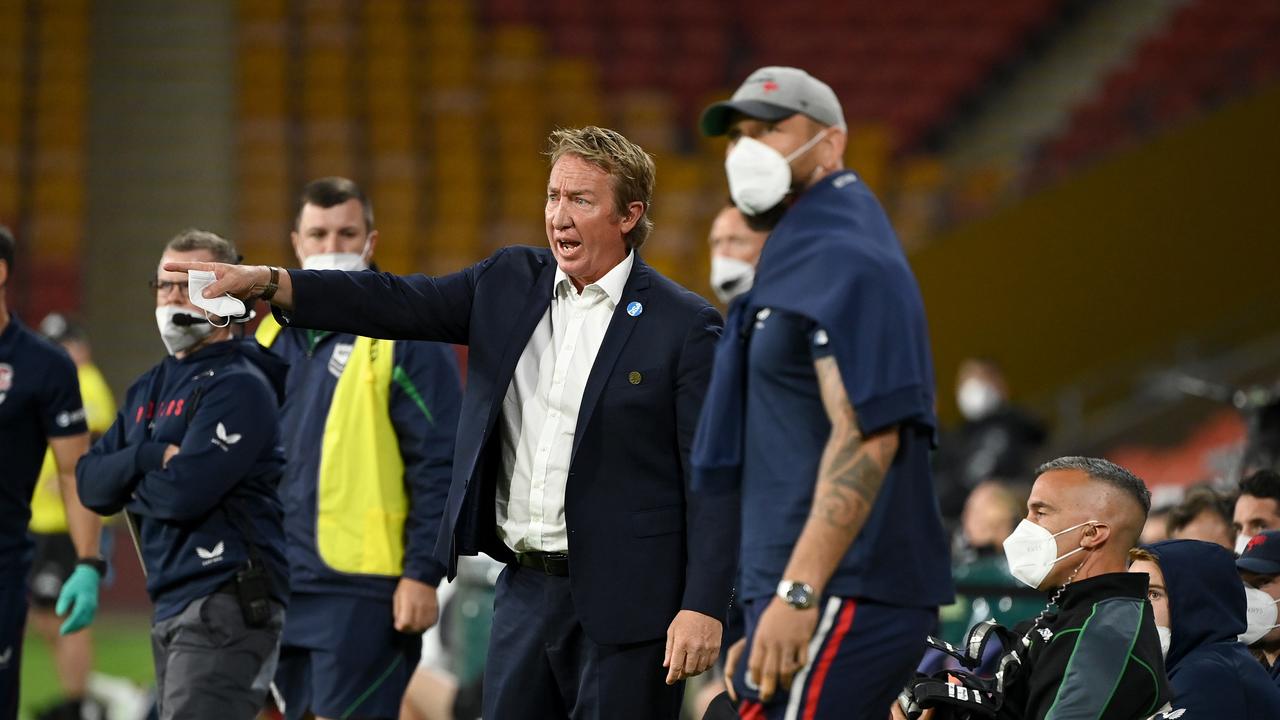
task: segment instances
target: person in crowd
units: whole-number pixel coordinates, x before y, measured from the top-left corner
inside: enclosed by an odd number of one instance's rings
[[[29,580],[32,606],[30,618],[35,631],[51,647],[57,679],[64,696],[37,713],[37,720],[56,720],[63,717],[77,719],[93,710],[82,711],[82,705],[94,702],[87,698],[89,677],[93,662],[92,628],[68,635],[58,633],[59,620],[55,612],[56,601],[64,584],[76,570],[77,553],[69,529],[67,514],[60,491],[58,466],[53,451],[47,449],[31,503],[30,533],[36,547]],[[115,401],[103,376],[92,360],[90,344],[83,328],[60,313],[50,313],[39,324],[40,333],[66,351],[75,365],[91,441],[95,441],[109,427],[115,416]],[[105,557],[110,531],[105,527],[100,542]]]
[[[993,477],[1011,478],[1028,477],[1034,466],[1035,456],[1046,440],[1046,430],[1040,421],[1011,401],[1008,382],[1000,365],[991,358],[976,357],[963,360],[958,369],[956,379],[956,403],[963,421],[959,426],[942,434],[935,467],[940,506],[944,517],[951,523],[959,515],[966,497],[978,483]]]
[[[436,622],[439,610],[436,588],[447,569],[433,555],[448,488],[461,391],[456,356],[447,344],[379,340],[350,334],[283,328],[270,315],[258,326],[257,340],[290,365],[281,420],[287,462],[280,492],[284,507],[291,591],[276,682],[290,720],[312,714],[321,719],[341,717],[395,718],[421,652],[421,634]],[[312,181],[303,191],[291,241],[302,268],[359,271],[370,267],[378,242],[371,203],[354,181],[332,177]],[[335,617],[385,618],[386,623],[333,623]]]
[[[1231,502],[1209,487],[1197,487],[1189,491],[1181,503],[1170,511],[1167,521],[1167,534],[1170,539],[1194,539],[1218,544],[1229,550],[1233,549],[1235,543],[1232,529]]]
[[[1251,538],[1263,531],[1280,529],[1280,474],[1270,470],[1260,470],[1244,478],[1239,485],[1239,491],[1234,508],[1232,526],[1236,534],[1235,551],[1240,555]]]
[[[1168,518],[1173,509],[1180,504],[1185,496],[1184,488],[1178,486],[1167,485],[1155,488],[1152,492],[1152,505],[1140,539],[1142,544],[1150,544],[1164,540],[1169,539]]]
[[[1236,566],[1241,579],[1246,586],[1265,593],[1274,602],[1280,602],[1280,530],[1264,530],[1252,538],[1236,562]],[[1249,646],[1274,683],[1280,686],[1280,624],[1276,624]]]
[[[649,154],[614,130],[586,127],[552,132],[544,221],[549,248],[505,247],[475,266],[441,277],[244,267],[221,263],[170,263],[169,270],[212,270],[219,280],[204,291],[207,296],[265,297],[286,325],[401,340],[429,340],[469,345],[468,371],[453,465],[453,479],[436,554],[454,573],[458,556],[483,552],[508,564],[496,587],[493,627],[484,675],[485,718],[677,718],[685,679],[707,670],[717,658],[736,560],[737,497],[691,491],[688,453],[722,322],[714,308],[645,265],[638,252],[649,234],[655,167]]]
[[[1191,539],[1174,539],[1132,549],[1130,573],[1148,575],[1148,594],[1165,656],[1165,666],[1174,696],[1172,702],[1174,710],[1184,710],[1187,718],[1231,718],[1241,720],[1262,720],[1280,717],[1280,689],[1237,639],[1246,630],[1246,595],[1233,563],[1234,555],[1220,544]]]
[[[1027,514],[1003,545],[1012,575],[1031,588],[1052,593],[1049,604],[1039,616],[1014,628],[1015,643],[1000,660],[1002,704],[996,716],[1001,720],[1043,720],[1047,718],[1085,717],[1103,720],[1144,720],[1164,708],[1172,697],[1166,680],[1159,637],[1144,575],[1128,572],[1128,551],[1135,545],[1146,519],[1151,496],[1141,478],[1102,458],[1062,457],[1040,466],[1027,503]],[[908,698],[916,699],[918,686],[908,686]],[[902,717],[902,709],[895,704],[893,717]]]
[[[735,205],[729,204],[721,209],[714,219],[708,238],[711,254],[711,286],[718,299],[726,305],[750,290],[754,282],[755,270],[769,233],[751,228],[742,212]]]
[[[191,299],[186,275],[159,269],[153,283],[158,331],[169,356],[145,373],[130,388],[113,424],[76,467],[77,484],[86,506],[105,516],[125,510],[136,520],[148,592],[155,605],[151,633],[160,719],[234,720],[254,718],[263,705],[276,664],[288,589],[281,506],[276,490],[285,467],[278,416],[287,367],[252,340],[237,339],[237,324],[201,309]],[[237,262],[232,243],[208,231],[186,230],[167,243],[160,261]]]
[[[940,606],[952,600],[947,541],[937,511],[929,465],[934,430],[932,361],[920,293],[897,238],[877,200],[859,177],[842,166],[847,134],[841,103],[828,85],[798,68],[766,67],[753,71],[729,100],[711,105],[701,118],[704,135],[728,137],[726,168],[732,200],[754,229],[769,232],[750,293],[732,304],[695,445],[694,463],[700,487],[722,492],[742,490],[741,579],[736,597],[742,601],[747,635],[726,654],[726,680],[744,715],[763,717],[881,717],[920,659]]]
[[[31,516],[31,504],[46,448],[52,451],[74,551],[73,568],[59,590],[53,610],[65,619],[58,632],[67,636],[90,625],[97,610],[99,585],[107,567],[99,552],[101,521],[81,503],[75,483],[75,464],[88,447],[89,434],[74,363],[64,350],[27,328],[8,307],[7,290],[13,278],[18,243],[8,228],[0,225],[0,464],[5,482],[0,483],[0,720],[13,720],[17,717],[23,640],[28,610],[28,583],[34,544],[27,531]]]

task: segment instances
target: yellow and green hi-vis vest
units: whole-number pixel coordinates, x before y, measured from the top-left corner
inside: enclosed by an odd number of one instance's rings
[[[390,419],[389,405],[394,368],[394,341],[357,337],[350,355],[337,382],[322,434],[317,490],[316,546],[321,559],[335,571],[346,573],[399,576],[403,569],[404,527],[409,505],[404,485],[404,467],[396,435]],[[282,328],[269,314],[257,329],[256,340],[265,347],[271,347]]]

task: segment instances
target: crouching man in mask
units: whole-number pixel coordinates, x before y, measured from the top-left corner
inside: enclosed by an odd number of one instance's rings
[[[1142,480],[1113,463],[1097,458],[1063,457],[1041,466],[1027,504],[1027,515],[1003,544],[1012,575],[1026,585],[1052,594],[1049,606],[1035,619],[1014,628],[1014,647],[1007,647],[997,675],[1002,704],[996,717],[1002,720],[1040,720],[1046,718],[1096,718],[1100,720],[1143,720],[1164,709],[1170,697],[1146,576],[1127,572],[1129,549],[1137,543],[1150,506],[1150,494]]]
[[[160,718],[249,720],[261,709],[276,664],[287,586],[281,506],[275,490],[284,466],[277,415],[286,367],[252,341],[239,340],[230,319],[209,314],[192,303],[186,275],[159,271],[154,282],[157,326],[169,356],[134,382],[112,426],[77,466],[77,485],[85,506],[105,516],[125,509],[136,523],[149,594],[155,606],[152,635]],[[207,232],[188,229],[169,242],[160,261],[236,262],[236,251],[229,241]]]
[[[1161,638],[1169,680],[1174,693],[1173,708],[1185,710],[1187,718],[1216,717],[1255,720],[1280,717],[1280,691],[1239,639],[1246,631],[1246,589],[1237,574],[1232,553],[1219,545],[1190,539],[1161,541],[1132,550],[1132,573],[1149,575],[1149,598]],[[1271,599],[1252,587],[1250,591],[1264,595],[1263,603]]]

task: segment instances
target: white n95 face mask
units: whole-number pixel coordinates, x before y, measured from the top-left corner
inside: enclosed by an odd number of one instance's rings
[[[999,408],[1001,400],[999,391],[990,383],[977,379],[971,378],[964,381],[957,390],[957,406],[965,420],[974,421],[979,420],[989,415]]]
[[[1056,544],[1054,539],[1058,536],[1087,525],[1094,524],[1098,521],[1087,521],[1054,533],[1024,518],[1017,527],[1004,541],[1003,546],[1011,574],[1017,579],[1030,587],[1038,589],[1041,584],[1057,562],[1084,549],[1079,547],[1061,556],[1056,556]]]
[[[1247,548],[1248,544],[1252,539],[1252,537],[1241,533],[1237,535],[1234,551],[1237,556],[1243,555]]]
[[[230,323],[232,317],[238,317],[247,314],[243,301],[228,294],[217,297],[209,298],[204,297],[203,292],[206,287],[215,282],[216,278],[215,273],[210,271],[190,270],[188,274],[188,295],[191,302],[199,308],[205,311],[207,319],[210,315],[219,316],[227,320],[215,326],[224,327]]]
[[[790,190],[792,181],[791,162],[815,146],[830,131],[828,127],[785,157],[775,149],[753,138],[741,136],[726,157],[725,167],[731,197],[735,205],[746,215],[755,216],[766,212],[781,203]]]
[[[1247,627],[1244,633],[1239,635],[1239,641],[1247,645],[1251,645],[1261,639],[1277,626],[1277,601],[1265,592],[1256,588],[1245,586]]]
[[[360,253],[322,253],[309,256],[302,260],[302,268],[306,270],[327,270],[360,271],[368,269],[369,265],[366,258],[369,248],[368,241]]]
[[[189,349],[211,334],[215,326],[201,320],[193,325],[180,326],[174,323],[174,316],[190,314],[184,308],[172,306],[157,307],[155,313],[159,333],[168,353],[172,355]]]
[[[1166,626],[1157,625],[1156,629],[1158,636],[1162,657],[1167,657],[1171,644],[1171,629]]]
[[[720,300],[726,304],[749,290],[753,285],[755,269],[753,264],[739,259],[720,255],[712,255],[711,262],[711,274],[710,278],[712,289]]]

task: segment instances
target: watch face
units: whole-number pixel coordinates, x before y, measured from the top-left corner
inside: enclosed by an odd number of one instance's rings
[[[786,593],[786,599],[788,603],[794,606],[803,608],[809,604],[811,598],[809,594],[801,584],[797,583],[790,586]]]

